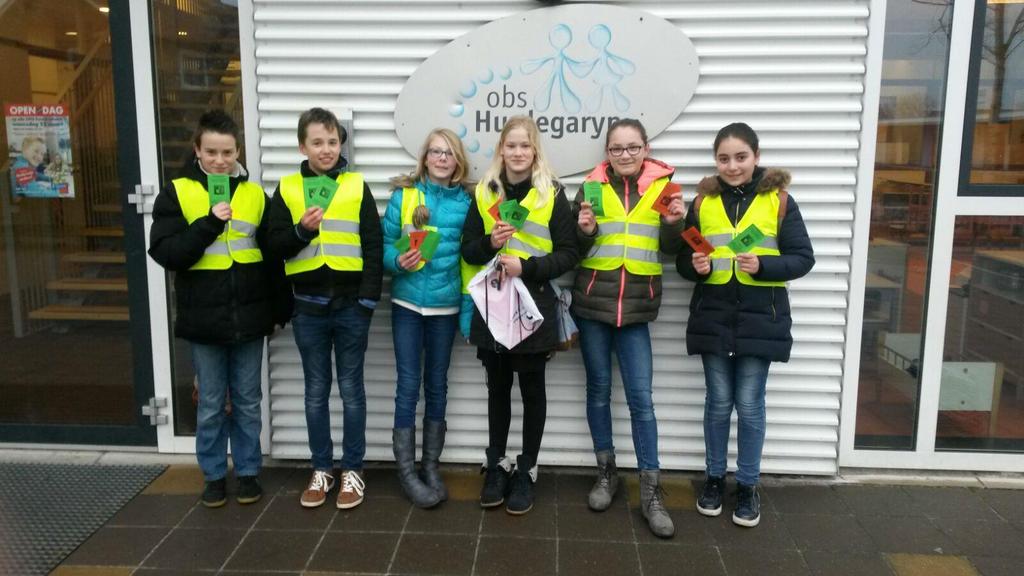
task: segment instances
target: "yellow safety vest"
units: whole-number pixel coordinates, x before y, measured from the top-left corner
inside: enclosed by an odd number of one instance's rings
[[[225,225],[224,230],[206,250],[198,262],[189,268],[192,270],[225,270],[230,268],[234,262],[245,264],[260,262],[264,259],[255,239],[255,234],[262,219],[265,206],[265,194],[259,185],[248,182],[240,182],[230,200],[232,219]],[[189,178],[179,178],[172,181],[185,219],[189,224],[210,213],[210,206],[209,194],[202,183]]]
[[[403,198],[401,212],[401,234],[406,235],[416,230],[413,224],[413,215],[417,207],[422,204],[425,205],[425,201],[419,189],[414,187],[403,188]],[[422,259],[410,272],[420,271],[426,264]]]
[[[522,228],[516,231],[508,241],[504,252],[524,259],[551,254],[553,247],[549,226],[555,200],[554,195],[556,191],[552,189],[547,204],[538,207],[539,196],[535,188],[531,188],[520,204],[529,210],[529,214]],[[485,234],[490,234],[496,222],[489,210],[501,197],[482,181],[476,186],[475,195],[478,210],[483,222]],[[468,293],[468,283],[483,267],[463,263],[461,271],[464,293]]]
[[[360,231],[360,212],[363,196],[363,176],[359,173],[347,172],[339,175],[336,180],[339,186],[319,226],[319,235],[293,257],[285,261],[286,276],[315,270],[325,265],[336,271],[362,271],[363,265]],[[280,193],[292,216],[293,224],[298,224],[306,210],[302,174],[296,173],[283,178],[280,183]]]
[[[653,209],[654,203],[668,182],[669,178],[661,178],[654,181],[627,215],[623,205],[609,182],[602,185],[604,215],[596,218],[598,226],[598,235],[593,246],[581,263],[582,267],[597,270],[615,270],[623,266],[633,275],[662,275],[662,267],[659,256],[660,213]]]
[[[737,225],[734,228],[726,213],[720,194],[704,197],[699,212],[700,229],[703,236],[715,247],[711,255],[711,273],[705,283],[719,285],[729,283],[734,273],[739,282],[746,285],[772,287],[785,287],[785,282],[756,280],[748,274],[735,268],[735,254],[727,245],[737,235],[753,224],[765,235],[764,241],[749,252],[756,255],[780,255],[777,238],[778,232],[779,195],[777,189],[766,192],[758,193]]]

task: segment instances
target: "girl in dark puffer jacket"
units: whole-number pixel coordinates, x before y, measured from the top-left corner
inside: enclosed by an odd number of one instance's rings
[[[813,250],[796,202],[786,192],[790,174],[782,170],[759,168],[758,135],[746,124],[733,123],[720,130],[713,145],[718,176],[703,179],[685,223],[696,227],[715,248],[710,256],[685,247],[677,258],[677,271],[685,278],[697,282],[691,302],[686,338],[688,353],[702,355],[707,390],[704,419],[707,479],[696,504],[699,512],[710,517],[721,514],[731,414],[734,406],[738,415],[737,500],[732,519],[739,526],[754,527],[760,519],[757,489],[766,423],[764,390],[771,361],[788,361],[792,344],[790,306],[785,282],[807,275],[814,263]],[[765,235],[763,241],[748,251],[735,252],[727,245],[735,239],[739,242],[752,224]]]

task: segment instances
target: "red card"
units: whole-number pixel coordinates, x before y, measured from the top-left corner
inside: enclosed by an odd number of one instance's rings
[[[681,235],[684,240],[692,247],[695,252],[700,252],[710,256],[714,249],[714,247],[704,238],[696,227],[690,227],[683,231]]]
[[[652,207],[661,214],[665,216],[670,216],[670,205],[672,201],[672,196],[677,193],[681,192],[681,185],[672,182],[670,182],[665,185]]]
[[[410,250],[419,249],[423,243],[429,231],[423,230],[416,230],[409,233],[410,241]]]
[[[488,211],[492,217],[496,221],[500,221],[501,219],[500,215],[499,206],[502,202],[500,198],[497,202],[488,209]]]

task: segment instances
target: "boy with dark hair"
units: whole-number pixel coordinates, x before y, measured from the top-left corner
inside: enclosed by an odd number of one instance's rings
[[[189,341],[199,386],[195,453],[206,482],[200,501],[209,508],[226,504],[227,449],[229,438],[238,486],[236,500],[242,504],[257,502],[263,493],[258,479],[261,463],[261,381],[264,337],[272,332],[275,323],[285,324],[288,316],[287,292],[275,291],[275,274],[280,276],[281,262],[266,253],[267,220],[265,209],[268,200],[261,186],[247,181],[247,172],[238,162],[239,127],[224,111],[216,110],[202,114],[194,138],[195,158],[184,167],[182,175],[164,187],[154,204],[149,254],[158,264],[175,273],[176,335]],[[224,413],[227,394],[233,403],[230,414]]]
[[[333,113],[319,107],[303,112],[298,123],[299,150],[306,156],[298,173],[283,177],[270,205],[270,245],[285,261],[285,272],[292,283],[295,300],[293,332],[302,359],[305,387],[305,411],[313,469],[311,481],[299,500],[303,507],[321,506],[334,485],[333,446],[330,431],[329,399],[332,380],[331,353],[333,348],[343,409],[342,487],[335,503],[342,510],[360,505],[365,487],[362,475],[365,441],[366,411],[363,365],[372,313],[381,295],[383,243],[376,203],[361,174],[348,171],[348,162],[339,154],[347,136]]]

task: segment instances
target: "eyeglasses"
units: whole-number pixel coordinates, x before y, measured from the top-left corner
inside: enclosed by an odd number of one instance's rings
[[[437,148],[429,148],[427,152],[428,157],[435,160],[445,157],[454,157],[454,152],[450,150],[446,150]]]
[[[643,146],[637,145],[632,145],[627,147],[616,147],[608,148],[607,151],[611,156],[616,157],[621,157],[625,151],[631,156],[637,156],[643,148]]]

